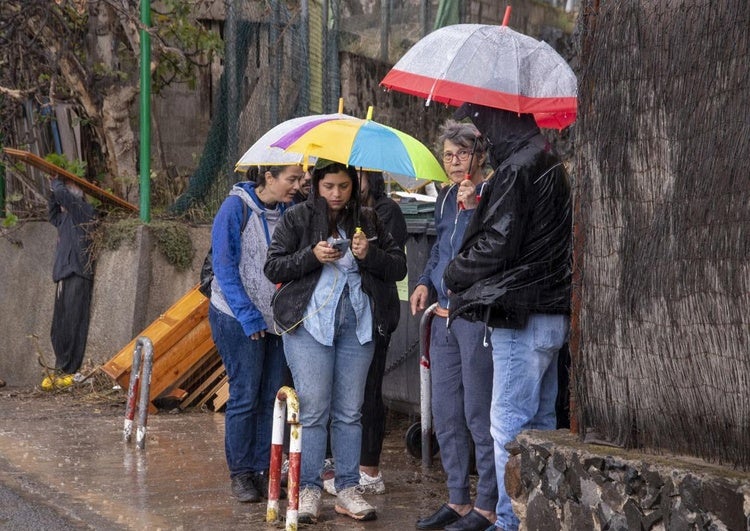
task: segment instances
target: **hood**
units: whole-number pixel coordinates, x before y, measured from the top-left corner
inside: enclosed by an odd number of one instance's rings
[[[268,211],[256,194],[257,183],[250,181],[243,181],[234,184],[229,194],[239,196],[248,206],[254,213],[258,214],[271,212],[275,209]],[[286,209],[286,204],[282,203],[278,203],[279,211],[282,212]]]
[[[488,142],[488,151],[493,167],[496,167],[530,139],[539,134],[540,130],[531,114],[520,114],[510,111],[488,107],[472,103],[463,103],[454,113],[454,118],[460,120],[468,117],[474,124]]]

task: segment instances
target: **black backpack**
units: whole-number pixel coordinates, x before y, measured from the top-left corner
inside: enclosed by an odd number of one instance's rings
[[[214,275],[212,263],[212,245],[208,251],[201,268],[200,277],[200,284],[198,288],[201,293],[206,297],[210,299],[211,293],[211,285]],[[244,231],[248,221],[247,205],[243,199],[242,201],[243,215],[243,220],[241,228],[241,235]]]

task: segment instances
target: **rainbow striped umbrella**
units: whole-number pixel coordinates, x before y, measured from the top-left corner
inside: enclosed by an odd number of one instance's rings
[[[328,116],[309,121],[295,128],[271,145],[281,148],[288,152],[302,153],[305,161],[309,163],[309,157],[323,158],[365,169],[390,172],[417,178],[448,182],[442,166],[428,148],[415,138],[394,128],[381,124],[370,119],[372,109],[369,110],[367,119],[342,119]]]

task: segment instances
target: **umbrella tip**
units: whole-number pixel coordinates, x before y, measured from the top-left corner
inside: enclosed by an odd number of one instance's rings
[[[344,98],[342,97],[340,97],[338,101],[338,112],[339,114],[343,114],[344,106]]]
[[[373,112],[373,107],[372,105],[368,107],[368,109],[366,119],[368,120],[372,120]]]
[[[511,11],[511,7],[509,4],[506,8],[502,24],[502,26],[507,26],[509,22]]]

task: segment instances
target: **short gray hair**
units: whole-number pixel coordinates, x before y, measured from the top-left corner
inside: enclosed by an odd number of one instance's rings
[[[442,155],[444,143],[447,140],[459,146],[470,149],[475,148],[475,152],[480,153],[484,153],[487,149],[487,144],[486,140],[472,123],[460,122],[450,119],[440,128],[440,135],[438,139],[437,152]]]

